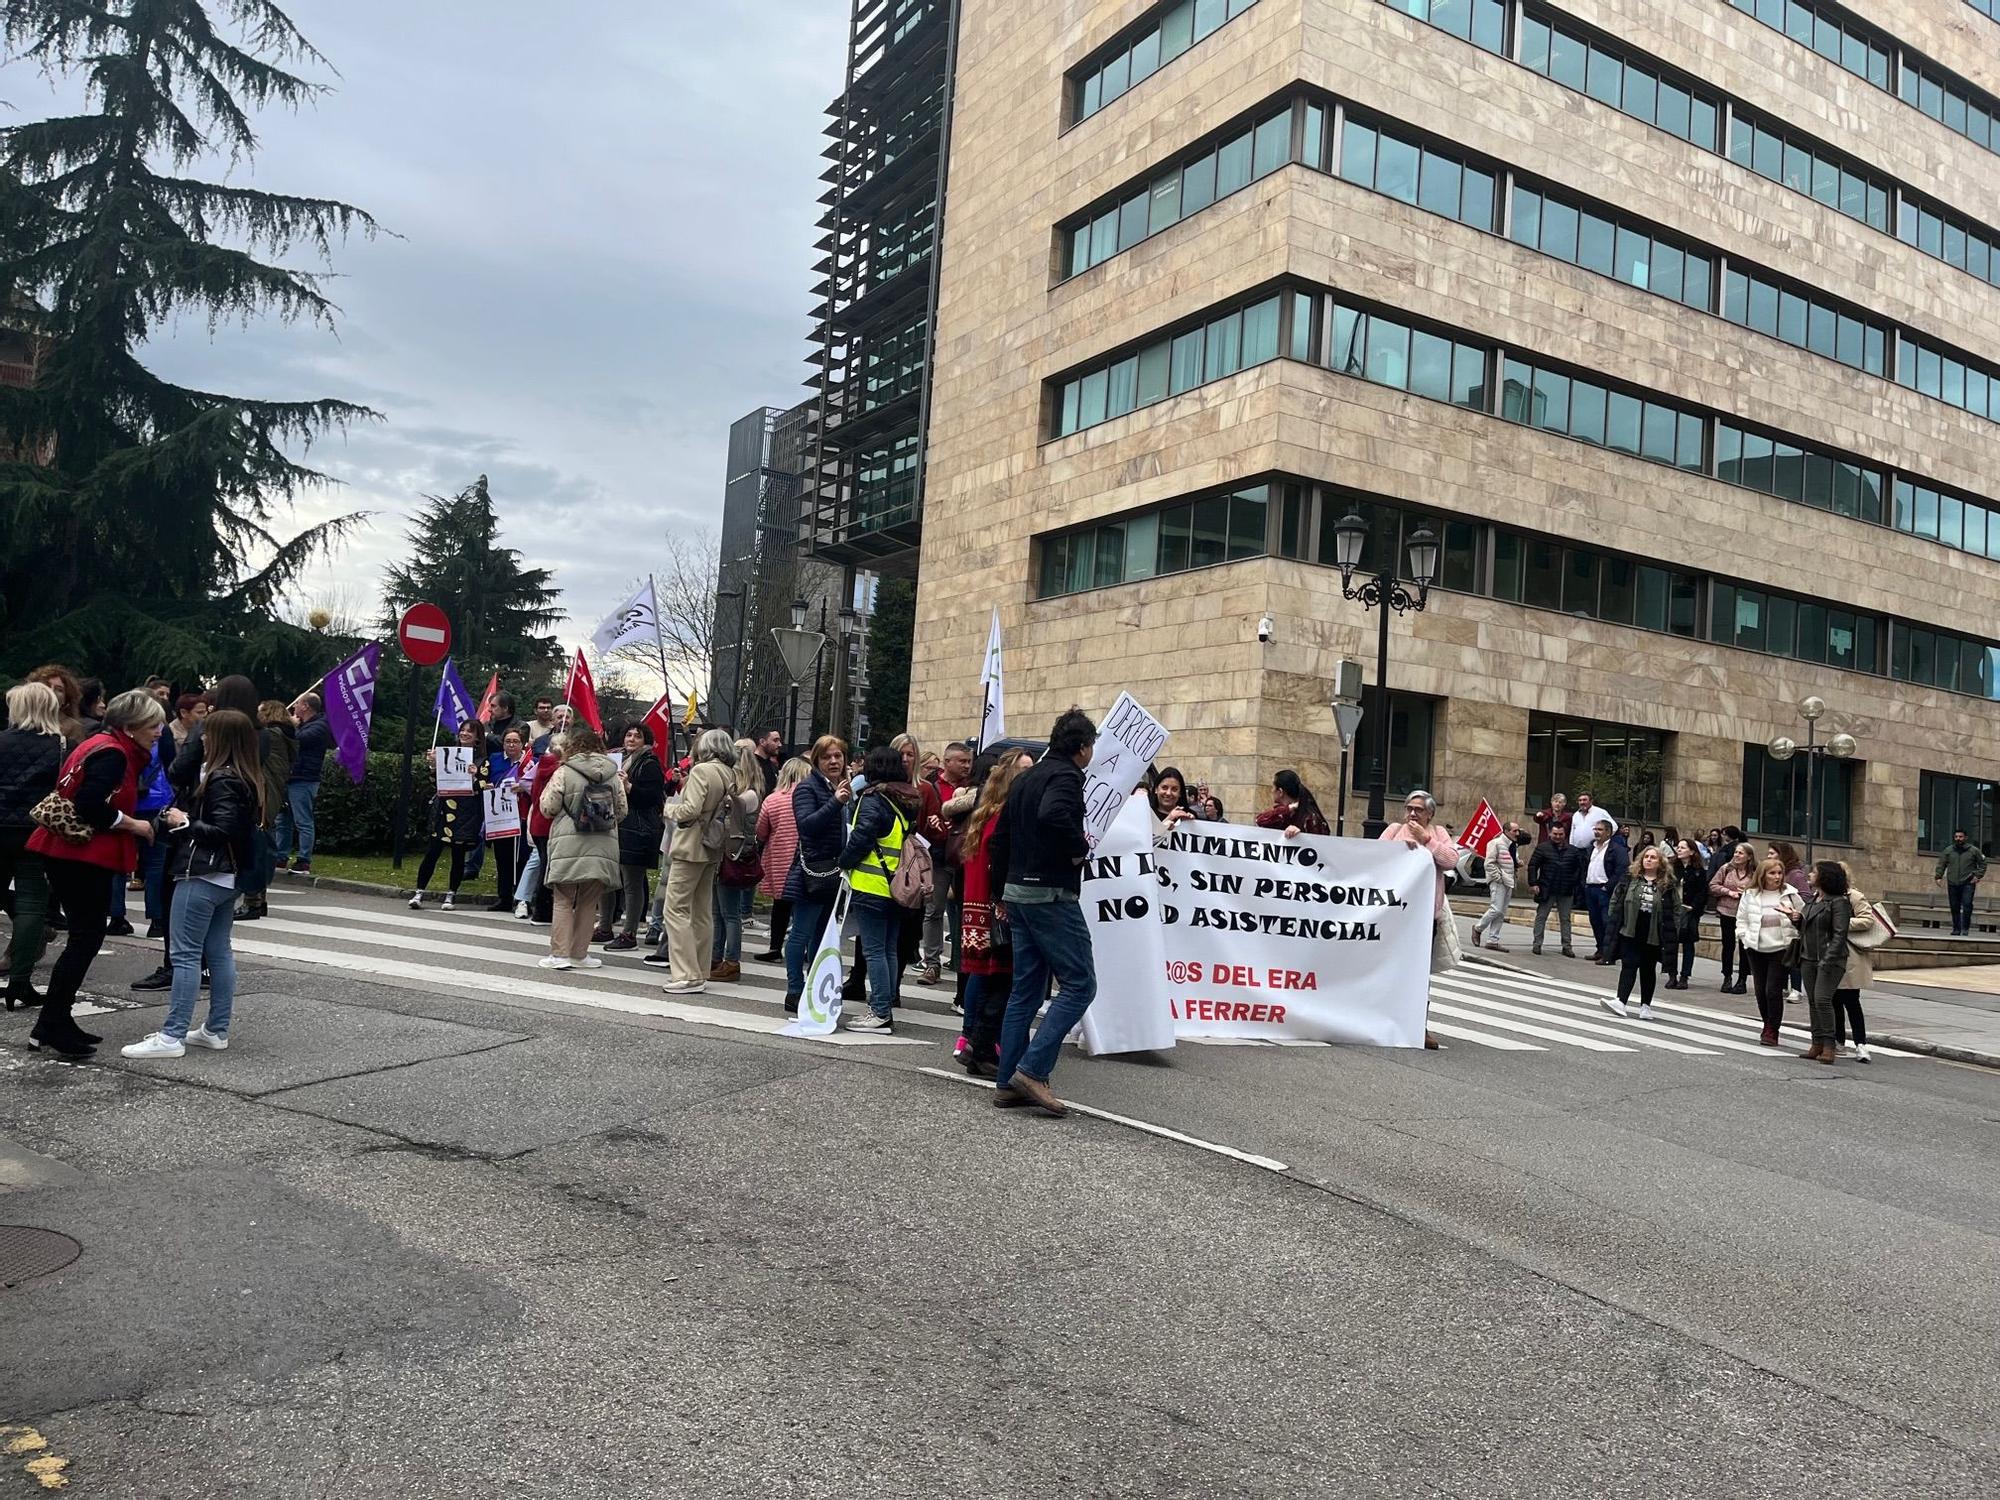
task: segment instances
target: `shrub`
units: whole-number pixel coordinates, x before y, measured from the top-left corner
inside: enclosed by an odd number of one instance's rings
[[[365,779],[358,785],[349,781],[345,769],[329,754],[316,807],[316,846],[337,854],[378,854],[392,851],[393,815],[399,786],[401,754],[371,751],[367,757]],[[419,754],[413,764],[409,838],[417,844],[427,835],[434,788],[431,766]]]

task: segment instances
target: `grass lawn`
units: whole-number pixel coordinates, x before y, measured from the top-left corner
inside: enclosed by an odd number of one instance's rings
[[[392,870],[390,855],[350,855],[316,852],[313,861],[314,873],[320,876],[359,881],[408,891],[414,889],[421,853],[421,848],[407,853],[401,871]],[[496,892],[496,863],[490,851],[478,879],[468,881],[460,889],[461,896],[492,897]],[[441,894],[448,884],[449,854],[447,850],[431,880],[431,892]],[[283,886],[286,877],[280,876],[277,883]]]

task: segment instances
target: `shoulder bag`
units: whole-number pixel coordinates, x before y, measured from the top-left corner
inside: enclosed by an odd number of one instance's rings
[[[76,785],[89,758],[87,754],[79,753],[70,769],[60,777],[56,787],[30,809],[28,815],[31,822],[67,843],[78,846],[88,844],[97,832],[78,815],[73,799]]]

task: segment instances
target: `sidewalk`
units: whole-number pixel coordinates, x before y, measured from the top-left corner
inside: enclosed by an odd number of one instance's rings
[[[2000,1069],[2000,966],[1971,966],[1961,970],[1940,969],[1889,971],[1862,993],[1870,1041],[1913,1052]],[[1592,946],[1588,922],[1579,911],[1573,929],[1577,959],[1561,958],[1553,913],[1543,955],[1531,954],[1532,908],[1516,904],[1500,937],[1505,953],[1477,950],[1478,960],[1609,991],[1615,990],[1618,969],[1589,963]],[[1685,998],[1693,1003],[1755,1020],[1754,996],[1721,994],[1721,964],[1696,956]],[[1472,956],[1470,918],[1460,916],[1460,939],[1468,958]],[[1803,1020],[1802,1007],[1796,1007],[1788,1020]]]

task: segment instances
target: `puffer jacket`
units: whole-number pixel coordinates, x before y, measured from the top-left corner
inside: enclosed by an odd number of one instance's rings
[[[234,770],[224,766],[206,776],[199,789],[189,823],[172,835],[171,866],[176,880],[196,879],[215,874],[239,874],[253,869],[253,842],[261,823],[257,794]]]
[[[1776,892],[1752,888],[1741,893],[1735,919],[1739,942],[1747,952],[1779,953],[1799,934],[1795,921],[1789,919],[1767,924],[1763,919],[1768,912],[1783,912],[1795,917],[1803,906],[1796,893],[1789,886]]]
[[[576,828],[573,813],[588,786],[610,783],[616,815],[622,820],[627,810],[626,796],[613,762],[603,753],[584,753],[565,758],[541,795],[538,806],[551,819],[545,883],[552,885],[594,883],[608,887],[619,882],[619,836],[616,830],[587,834]]]
[[[0,732],[0,828],[30,828],[29,811],[55,788],[64,757],[64,742],[61,734],[44,734],[17,727]]]
[[[827,778],[816,770],[797,785],[792,794],[792,814],[797,833],[797,849],[782,890],[785,900],[829,900],[836,894],[839,880],[838,863],[845,841],[844,810]],[[804,868],[808,865],[822,874],[809,876]]]

